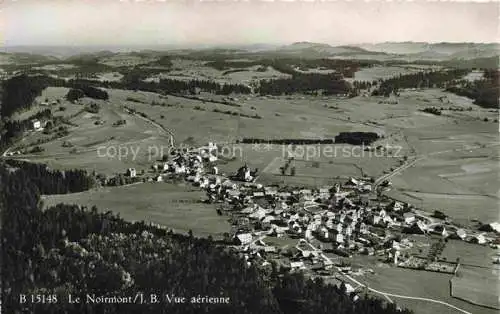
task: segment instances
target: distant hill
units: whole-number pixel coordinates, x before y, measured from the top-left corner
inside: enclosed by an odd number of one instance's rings
[[[322,43],[304,42],[296,42],[289,45],[282,46],[274,50],[270,50],[267,52],[273,53],[284,54],[297,56],[310,57],[329,57],[338,55],[342,55],[346,56],[351,55],[374,55],[385,54],[378,52],[368,51],[360,47],[352,46],[333,46],[326,44]]]
[[[50,56],[41,55],[32,53],[18,53],[20,52],[12,53],[0,52],[0,65],[15,64],[35,64],[47,62],[57,61],[58,58]]]
[[[448,43],[404,42],[389,42],[373,44],[362,44],[333,46],[328,44],[303,41],[281,46],[269,44],[213,45],[182,47],[173,45],[131,46],[28,46],[0,47],[0,64],[20,64],[50,62],[58,60],[71,62],[78,61],[85,62],[108,57],[119,54],[152,57],[168,54],[173,56],[180,55],[207,58],[223,58],[233,55],[238,58],[276,58],[285,57],[315,59],[323,58],[342,59],[357,59],[383,61],[403,61],[407,62],[426,61],[432,62],[447,61],[466,61],[476,59],[486,59],[500,56],[500,45],[495,43]]]
[[[500,45],[495,43],[444,43],[406,42],[384,42],[386,43],[370,44],[360,44],[355,46],[369,51],[400,55],[400,57],[406,56],[412,60],[435,60],[466,59],[485,58],[500,55]]]

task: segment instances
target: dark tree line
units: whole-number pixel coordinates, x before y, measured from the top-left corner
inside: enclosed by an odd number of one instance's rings
[[[316,69],[333,70],[337,73],[345,77],[354,77],[354,73],[362,67],[369,67],[379,63],[378,61],[366,60],[352,60],[330,59],[320,58],[316,59],[296,58],[286,58],[262,59],[251,61],[233,61],[220,58],[216,60],[208,62],[204,65],[209,66],[221,71],[236,68],[248,68],[254,66],[272,67],[278,71],[286,74],[295,75],[302,72],[295,70],[296,67],[300,70]]]
[[[52,118],[52,113],[50,109],[45,109],[36,113],[25,120],[5,120],[3,124],[0,129],[0,135],[1,133],[0,142],[0,151],[1,151],[13,143],[15,139],[21,136],[26,131],[32,129],[32,120],[39,120],[48,119]]]
[[[441,71],[420,72],[411,74],[401,74],[398,76],[384,80],[382,80],[378,88],[372,94],[375,96],[388,96],[392,93],[398,93],[398,90],[408,88],[445,88],[447,84],[464,76],[469,71],[464,69],[453,69],[455,70]]]
[[[70,101],[74,101],[84,97],[88,97],[93,99],[106,100],[110,98],[107,92],[103,90],[84,83],[74,82],[71,89],[67,92],[66,99]]]
[[[422,111],[428,113],[436,115],[440,115],[442,114],[441,109],[434,107],[427,107],[423,109],[422,110]]]
[[[320,281],[305,280],[302,276],[279,273],[276,265],[267,273],[255,266],[247,266],[244,260],[208,239],[200,239],[178,234],[144,223],[130,223],[109,212],[101,213],[95,207],[90,210],[73,205],[59,205],[42,211],[39,206],[40,189],[24,171],[11,171],[0,165],[0,205],[2,217],[2,309],[7,313],[188,313],[258,313],[262,314],[299,313],[353,313],[412,313],[406,310],[400,312],[391,304],[385,305],[378,299],[367,297],[354,302],[345,292],[344,286],[338,288],[327,285]],[[102,296],[123,295],[134,295],[138,292],[163,294],[172,293],[180,296],[205,295],[230,297],[229,304],[204,304],[170,305],[165,302],[161,304],[72,304],[67,303],[67,295],[82,296],[86,293],[95,293]],[[20,293],[31,294],[56,295],[59,301],[55,304],[46,304],[19,303]]]
[[[335,136],[335,143],[343,143],[355,145],[369,145],[379,139],[379,135],[377,133],[373,132],[342,132]]]
[[[483,79],[470,82],[465,80],[457,82],[452,86],[447,87],[447,91],[452,92],[458,95],[467,97],[474,100],[474,103],[485,108],[498,108],[500,95],[499,74],[497,69],[484,70],[484,77]]]
[[[70,170],[62,171],[49,169],[46,165],[16,160],[6,160],[7,165],[14,168],[18,174],[28,178],[38,189],[39,193],[44,195],[73,193],[85,191],[95,186],[95,180],[94,176],[90,175],[84,170]]]
[[[243,138],[238,142],[245,144],[276,144],[280,145],[293,144],[301,145],[322,144],[330,144],[334,143],[334,139],[272,139],[252,138]]]
[[[296,93],[316,93],[321,92],[325,95],[348,94],[351,89],[348,83],[340,78],[338,74],[325,74],[309,73],[307,74],[302,73],[298,74],[294,74],[291,78],[282,79],[264,80],[260,82],[260,87],[256,90],[262,95],[288,95]]]
[[[11,78],[3,82],[2,87],[3,91],[1,100],[2,104],[0,113],[2,117],[10,117],[15,112],[19,110],[29,109],[36,97],[41,95],[42,91],[48,86],[47,82],[43,76],[34,76],[20,75]]]

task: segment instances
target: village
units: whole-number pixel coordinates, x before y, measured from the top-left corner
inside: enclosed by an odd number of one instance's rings
[[[218,156],[218,144],[210,143],[195,149],[174,149],[168,160],[154,163],[150,172],[142,180],[146,181],[165,182],[174,178],[184,180],[207,192],[206,202],[214,204],[219,215],[228,215],[232,225],[232,232],[224,234],[224,242],[242,255],[248,265],[255,264],[269,268],[273,261],[282,267],[291,271],[301,271],[308,275],[332,277],[343,283],[350,294],[363,285],[348,275],[374,271],[368,267],[357,269],[351,267],[350,259],[354,256],[365,256],[375,258],[395,267],[454,274],[460,265],[459,259],[452,261],[440,259],[439,255],[448,239],[462,240],[479,245],[488,245],[493,248],[498,248],[497,239],[486,232],[471,230],[454,225],[450,218],[438,211],[427,213],[409,204],[390,199],[372,192],[373,183],[363,179],[350,178],[347,182],[310,189],[277,185],[265,186],[255,181],[259,171],[250,169],[246,164],[233,174],[220,173],[217,166]],[[425,256],[415,252],[420,240],[430,238],[433,242]],[[139,175],[135,169],[131,168],[126,171],[127,177],[135,178]],[[390,182],[384,182],[378,189],[388,189]],[[274,245],[275,240],[286,245]],[[493,225],[492,229],[497,230],[499,226]]]

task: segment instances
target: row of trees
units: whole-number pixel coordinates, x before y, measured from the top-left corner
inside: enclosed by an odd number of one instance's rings
[[[174,93],[185,93],[196,94],[198,89],[199,90],[216,94],[227,95],[232,93],[243,94],[247,94],[251,93],[251,88],[242,84],[221,84],[207,80],[200,80],[196,79],[192,80],[160,79],[159,82],[147,82],[143,81],[144,75],[137,73],[132,73],[123,77],[122,82],[106,82],[105,84],[112,88],[117,88],[135,90],[139,90],[155,92]]]
[[[239,139],[239,143],[250,144],[276,144],[281,145],[292,144],[301,145],[324,144],[330,144],[334,143],[334,139],[309,139],[305,138],[301,139],[290,139],[292,138],[284,139],[272,139],[252,138],[244,138],[240,140]]]
[[[264,314],[295,313],[390,313],[401,313],[392,304],[384,305],[381,300],[366,297],[354,302],[343,287],[338,288],[327,285],[320,280],[305,280],[302,276],[280,273],[276,263],[266,272],[255,266],[247,266],[244,260],[208,239],[197,239],[190,235],[180,235],[143,223],[130,223],[109,212],[101,213],[95,207],[90,210],[72,205],[60,205],[42,211],[39,207],[39,186],[23,171],[10,171],[0,165],[0,203],[3,224],[2,233],[2,309],[8,313],[166,313],[260,313]],[[86,293],[108,296],[119,295],[132,296],[139,292],[158,294],[159,298],[167,293],[185,297],[200,295],[229,297],[229,304],[170,304],[163,298],[162,304],[72,304],[68,303],[68,294],[84,298]],[[58,299],[57,303],[19,303],[19,294],[54,296]]]
[[[62,194],[80,192],[85,191],[95,186],[96,181],[94,176],[89,174],[83,170],[70,170],[62,171],[49,169],[46,165],[42,164],[33,163],[17,160],[6,160],[7,165],[14,168],[18,174],[29,179],[31,183],[35,185],[38,189],[39,193],[47,195],[54,194]]]
[[[354,77],[354,73],[362,67],[370,67],[380,62],[369,60],[345,60],[320,58],[316,59],[296,58],[282,58],[266,59],[262,59],[251,61],[235,61],[223,59],[220,59],[208,62],[204,65],[209,66],[221,71],[237,68],[248,68],[254,66],[262,66],[263,68],[272,67],[278,71],[286,74],[295,75],[301,73],[294,68],[297,68],[301,70],[316,69],[332,70],[339,74],[341,74],[345,77]]]
[[[499,108],[500,89],[499,73],[497,69],[492,69],[490,70],[484,70],[483,79],[472,81],[463,80],[455,83],[454,85],[447,88],[447,91],[452,92],[458,95],[467,97],[473,99],[475,104],[487,108]]]
[[[16,138],[20,137],[24,132],[32,128],[32,120],[47,120],[53,118],[52,113],[50,109],[45,109],[36,113],[25,120],[4,120],[2,125],[0,129],[0,151],[12,144]]]
[[[0,114],[3,117],[10,117],[15,112],[19,110],[29,109],[36,97],[41,95],[42,91],[48,86],[47,82],[43,76],[34,76],[20,75],[11,78],[3,82],[2,91],[2,96],[1,100],[2,104]]]
[[[92,99],[106,100],[110,98],[107,92],[101,89],[88,85],[80,83],[77,83],[69,90],[66,96],[66,100],[73,102],[81,98],[85,97],[94,98]]]
[[[264,80],[260,82],[260,85],[256,91],[262,95],[288,95],[296,93],[308,93],[320,91],[325,95],[348,94],[351,89],[348,83],[340,78],[338,74],[325,74],[311,73],[305,74],[301,73],[299,74],[295,74],[292,78],[282,79]]]
[[[399,89],[412,88],[445,88],[449,83],[462,77],[469,72],[469,70],[463,69],[453,69],[455,70],[441,71],[420,72],[409,74],[401,74],[398,76],[383,80],[382,81],[379,86],[372,94],[378,96],[388,96],[392,93],[397,93]]]
[[[379,139],[379,135],[377,133],[373,132],[342,132],[335,136],[335,143],[344,143],[354,145],[369,145]]]

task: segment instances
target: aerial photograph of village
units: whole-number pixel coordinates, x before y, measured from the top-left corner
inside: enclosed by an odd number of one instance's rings
[[[500,311],[499,124],[499,83],[498,4],[438,2],[260,2],[52,1],[21,1],[2,4],[0,59],[0,109],[1,313],[163,313],[356,314],[381,313],[430,314],[439,313],[492,314]]]

